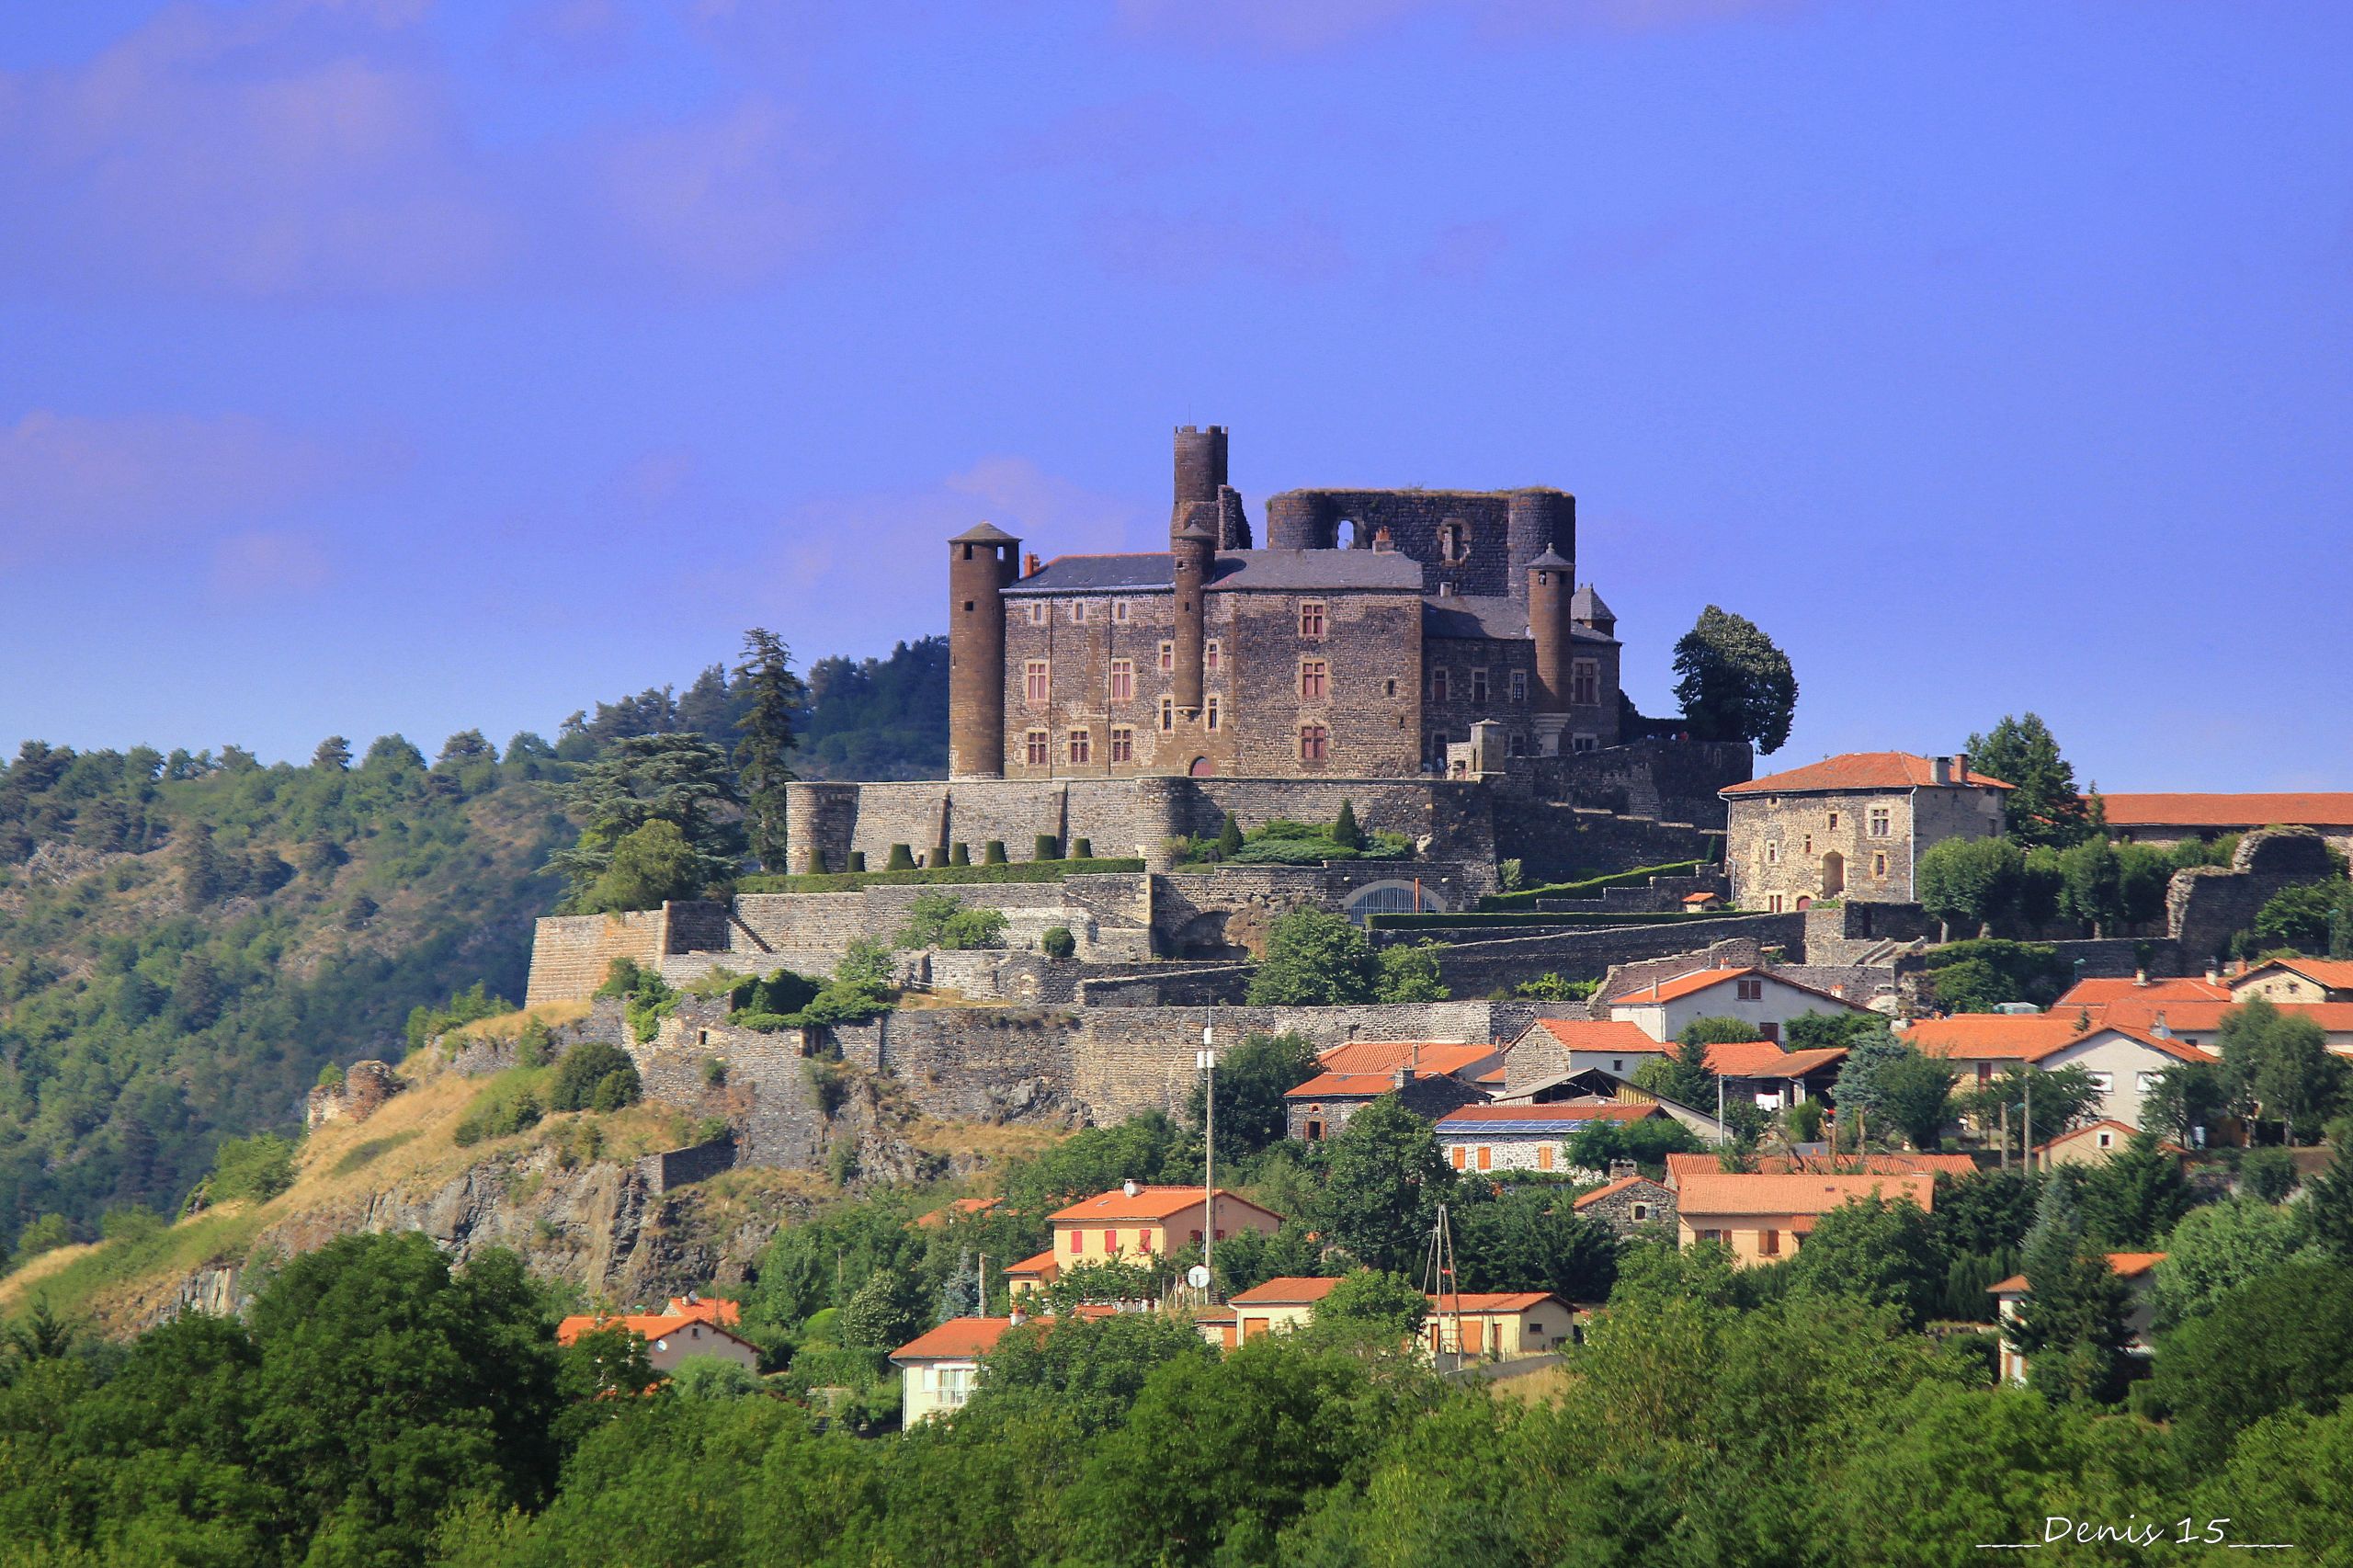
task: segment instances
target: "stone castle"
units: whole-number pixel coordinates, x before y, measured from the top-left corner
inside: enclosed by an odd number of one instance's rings
[[[1449,753],[1484,722],[1507,756],[1549,756],[1612,747],[1620,740],[1620,651],[1612,615],[1591,586],[1575,584],[1575,498],[1563,491],[1297,490],[1267,501],[1267,546],[1257,549],[1241,494],[1228,483],[1228,431],[1181,426],[1175,434],[1174,501],[1165,551],[1018,559],[1020,540],[984,522],[950,540],[951,778],[1043,780],[1168,776],[1397,778],[1464,772],[1468,763]]]

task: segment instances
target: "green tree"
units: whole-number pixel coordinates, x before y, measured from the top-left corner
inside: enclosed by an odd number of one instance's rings
[[[2154,1394],[2169,1412],[2188,1453],[2221,1456],[2249,1427],[2269,1415],[2298,1409],[2320,1415],[2334,1412],[2353,1384],[2353,1272],[2339,1265],[2290,1259],[2221,1293],[2204,1312],[2183,1323],[2160,1342],[2154,1369]]]
[[[1675,647],[1674,666],[1678,678],[1673,691],[1695,739],[1746,741],[1768,756],[1788,740],[1799,688],[1789,659],[1752,621],[1711,604]]]
[[[1881,1015],[1866,1011],[1844,1010],[1833,1013],[1808,1012],[1788,1021],[1784,1032],[1784,1043],[1790,1051],[1848,1048],[1856,1039],[1884,1030],[1886,1021]]]
[[[1317,1330],[1346,1335],[1367,1335],[1397,1342],[1408,1340],[1417,1334],[1429,1304],[1421,1289],[1400,1274],[1362,1267],[1342,1277],[1313,1310],[1313,1322]]]
[[[1431,940],[1416,944],[1387,947],[1377,951],[1377,1000],[1388,1004],[1423,1003],[1447,1000],[1451,994],[1442,980],[1439,960],[1442,946]]]
[[[561,1061],[549,1096],[551,1108],[561,1111],[594,1109],[600,1085],[609,1078],[625,1075],[633,1091],[629,1097],[633,1100],[637,1074],[633,1060],[621,1048],[599,1041],[585,1041],[569,1049]]]
[[[1097,1319],[1065,1317],[1009,1330],[983,1359],[977,1388],[961,1413],[961,1420],[995,1434],[1017,1420],[1069,1423],[1073,1436],[1083,1440],[1114,1430],[1122,1423],[1154,1370],[1174,1361],[1211,1361],[1217,1355],[1187,1318],[1175,1312],[1118,1313]]]
[[[2097,1242],[2119,1251],[2154,1248],[2189,1209],[2193,1200],[2177,1156],[2162,1150],[2154,1134],[2143,1131],[2103,1164],[2086,1172],[2082,1178],[2078,1199],[2086,1231]]]
[[[2309,1182],[2303,1206],[2306,1221],[2315,1243],[2336,1262],[2353,1267],[2353,1149],[2345,1139],[2335,1139],[2330,1162],[2319,1176]]]
[[[2282,1122],[2282,1142],[2293,1144],[2295,1123],[2300,1119],[2314,1131],[2345,1096],[2345,1064],[2328,1051],[2325,1032],[2310,1017],[2286,1014],[2259,995],[2224,1014],[2217,1039],[2222,1081],[2235,1103],[2255,1105],[2265,1118],[2276,1118]]]
[[[2076,786],[2074,772],[2044,721],[2030,711],[2022,717],[2006,716],[1989,733],[1970,735],[1967,746],[1969,769],[2013,786],[2004,800],[2008,836],[2024,846],[2065,847],[2081,840],[2089,829],[2089,811]]]
[[[1325,1142],[1326,1184],[1321,1218],[1326,1235],[1361,1263],[1374,1268],[1403,1271],[1419,1265],[1438,1205],[1449,1193],[1454,1177],[1435,1141],[1430,1123],[1406,1110],[1393,1094],[1383,1096],[1353,1113],[1343,1130]]]
[[[667,822],[681,833],[699,864],[699,887],[732,878],[743,849],[743,829],[726,812],[742,802],[724,752],[703,737],[685,733],[622,736],[606,756],[585,766],[571,782],[549,787],[582,829],[576,843],[549,858],[549,868],[566,876],[575,902],[586,894],[610,867],[617,845],[650,822]]]
[[[294,1145],[284,1138],[265,1131],[245,1139],[226,1139],[221,1144],[208,1185],[208,1195],[213,1201],[245,1200],[263,1202],[292,1186]]]
[[[1229,812],[1224,814],[1215,844],[1216,857],[1219,860],[1229,860],[1244,847],[1245,839],[1243,832],[1234,814]]]
[[[1913,1049],[1886,1062],[1878,1070],[1871,1090],[1883,1113],[1918,1151],[1934,1152],[1941,1148],[1943,1128],[1952,1119],[1952,1094],[1958,1076],[1947,1063]]]
[[[1909,1200],[1870,1198],[1850,1200],[1821,1215],[1790,1266],[1792,1290],[1820,1297],[1847,1297],[1894,1309],[1907,1328],[1916,1328],[1931,1317],[1941,1296],[1947,1265],[1928,1213]]]
[[[2061,914],[2084,925],[2095,938],[2104,937],[2123,915],[2120,864],[2115,848],[2104,838],[2087,837],[2061,851]]]
[[[2152,1289],[2156,1327],[2163,1333],[2211,1312],[2230,1292],[2296,1257],[2317,1259],[2297,1214],[2255,1199],[2234,1197],[2188,1211],[2165,1239],[2165,1256],[2154,1270]]]
[[[1220,1057],[1217,1066],[1217,1160],[1229,1168],[1287,1138],[1286,1094],[1318,1074],[1317,1054],[1311,1042],[1293,1031],[1277,1035],[1253,1034]],[[1205,1121],[1205,1081],[1196,1074],[1186,1103],[1184,1119],[1187,1129],[1199,1138]]]
[[[910,1339],[921,1329],[924,1318],[920,1284],[912,1274],[892,1268],[876,1268],[841,1304],[840,1329],[844,1344],[889,1352]]]
[[[2218,1065],[2201,1061],[2177,1062],[2161,1071],[2143,1099],[2143,1124],[2189,1147],[2201,1142],[2197,1134],[2228,1113],[2230,1096]]]
[[[1567,1191],[1552,1185],[1507,1187],[1499,1196],[1483,1197],[1480,1188],[1458,1189],[1461,1199],[1449,1210],[1458,1255],[1459,1284],[1468,1290],[1549,1290],[1572,1302],[1606,1301],[1616,1278],[1618,1243],[1613,1231],[1577,1213]]]
[[[580,914],[657,909],[665,901],[695,898],[705,891],[713,869],[710,858],[697,852],[676,824],[658,820],[646,823],[622,836],[614,846],[604,871],[574,901]]]
[[[2011,1063],[1990,1081],[1974,1085],[1957,1097],[1958,1106],[1989,1130],[2001,1123],[2004,1106],[2009,1107],[2008,1124],[2020,1149],[2047,1142],[2070,1128],[2090,1119],[2105,1097],[2087,1069],[2075,1065],[2045,1071]],[[2027,1125],[2026,1113],[2030,1103],[2031,1126]]]
[[[1344,799],[1331,832],[1332,841],[1345,848],[1360,851],[1365,846],[1366,837],[1358,824],[1350,801]]]
[[[742,662],[736,666],[737,694],[748,694],[748,708],[734,724],[741,734],[733,752],[751,851],[769,872],[786,872],[786,785],[796,778],[790,765],[798,717],[806,701],[806,690],[791,668],[790,651],[776,634],[757,627],[745,632]]]
[[[1932,846],[1920,856],[1916,870],[1916,894],[1927,914],[1942,925],[1941,936],[1949,941],[1952,924],[1961,923],[1980,937],[1990,937],[1995,925],[2008,919],[2017,910],[2023,870],[2023,855],[2018,845],[2006,837],[1947,838]]]
[[[2312,956],[2333,955],[2353,903],[2353,884],[2341,878],[2287,888],[2273,895],[2256,914],[2252,930],[2263,949],[2290,949]]]
[[[2030,1292],[2005,1330],[2014,1348],[2029,1357],[2029,1376],[2033,1385],[2051,1398],[2110,1403],[2121,1393],[2128,1369],[2126,1363],[2128,1290],[2102,1254],[2090,1246],[2067,1182],[2055,1180],[2043,1187],[2034,1225],[2025,1241],[2025,1274]]]
[[[2128,926],[2150,926],[2164,920],[2170,881],[2176,868],[2168,852],[2142,845],[2123,844],[2117,846],[2120,916]]]
[[[1717,1078],[1708,1065],[1708,1040],[1694,1031],[1704,1020],[1697,1020],[1671,1055],[1654,1058],[1639,1065],[1630,1080],[1637,1089],[1712,1115],[1717,1100]]]
[[[1252,1006],[1335,1006],[1375,1001],[1381,980],[1380,966],[1364,934],[1344,916],[1310,908],[1285,915],[1271,924],[1266,958],[1255,968],[1246,996]]]
[[[739,1398],[760,1391],[759,1374],[737,1361],[713,1354],[703,1353],[685,1356],[669,1375],[670,1387],[677,1397],[694,1400],[719,1400]]]

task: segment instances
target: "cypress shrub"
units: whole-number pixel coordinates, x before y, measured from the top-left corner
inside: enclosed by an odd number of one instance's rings
[[[917,869],[911,847],[904,843],[895,843],[891,846],[885,869],[894,871]]]
[[[1073,840],[1069,858],[1076,860],[1086,860],[1094,858],[1091,839],[1083,837]]]
[[[1228,812],[1224,816],[1216,845],[1217,858],[1222,860],[1229,859],[1242,848],[1245,841],[1243,833],[1233,813]]]
[[[1033,858],[1038,861],[1050,861],[1061,858],[1058,835],[1040,834],[1035,836]]]
[[[949,863],[955,866],[970,866],[972,862],[968,845],[960,842],[952,845]]]
[[[1040,938],[1041,948],[1046,956],[1054,960],[1068,960],[1075,954],[1075,937],[1067,926],[1057,926],[1043,931]]]
[[[825,856],[821,848],[813,847],[808,851],[806,871],[811,874],[825,874],[828,869]]]
[[[847,869],[851,872],[863,873],[868,869],[865,852],[854,850],[849,853]]]
[[[983,854],[983,865],[1002,865],[1007,863],[1007,857],[1004,841],[992,839],[985,843]]]

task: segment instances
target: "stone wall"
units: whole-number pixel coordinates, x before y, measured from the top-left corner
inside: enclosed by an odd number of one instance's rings
[[[2166,900],[2168,933],[2178,944],[2182,960],[2197,965],[2226,955],[2232,937],[2249,927],[2265,903],[2288,887],[2335,878],[2338,874],[2330,862],[2325,839],[2309,827],[2267,828],[2243,836],[2229,869],[2196,866],[2174,874]]]
[[[1894,949],[1922,941],[1936,942],[1941,930],[1918,903],[1847,900],[1831,905],[1817,905],[1804,912],[1805,952],[1809,961],[1837,964],[1852,963],[1870,958],[1891,956]]]
[[[1263,956],[1272,921],[1301,908],[1345,910],[1361,894],[1375,889],[1396,889],[1402,901],[1410,902],[1417,886],[1420,907],[1435,914],[1468,909],[1497,885],[1493,866],[1489,861],[1360,860],[1310,867],[1219,865],[1170,872],[1155,878],[1153,915],[1156,948],[1173,956],[1234,959]]]
[[[1641,817],[1614,814],[1600,808],[1532,801],[1502,815],[1497,826],[1496,847],[1498,855],[1521,859],[1526,882],[1540,883],[1605,871],[1691,860],[1714,861],[1722,855],[1722,835],[1714,831]]]
[[[1753,778],[1754,754],[1745,743],[1641,739],[1586,753],[1531,759],[1524,766],[1532,797],[1714,830],[1722,830],[1727,817],[1720,790]]]
[[[674,1187],[705,1180],[734,1167],[738,1156],[734,1139],[730,1135],[700,1144],[642,1156],[635,1164],[650,1192],[658,1195]]]
[[[544,917],[537,921],[525,998],[526,1007],[551,1001],[585,999],[601,984],[613,960],[625,956],[648,968],[656,967],[668,946],[667,917],[664,910],[623,914]]]
[[[1613,964],[1689,952],[1726,937],[1747,937],[1767,947],[1780,947],[1792,956],[1802,952],[1802,916],[1794,914],[1699,918],[1651,926],[1572,929],[1528,936],[1448,940],[1437,955],[1443,981],[1456,996],[1480,996],[1548,971],[1570,980],[1600,979]],[[1421,941],[1438,933],[1408,931],[1378,933],[1381,944]]]
[[[363,1060],[351,1063],[345,1071],[343,1083],[336,1086],[321,1085],[313,1088],[307,1097],[305,1111],[306,1129],[336,1119],[364,1120],[404,1086],[392,1066],[379,1060]]]

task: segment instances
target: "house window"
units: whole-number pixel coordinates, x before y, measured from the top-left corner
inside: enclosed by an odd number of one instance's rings
[[[1779,914],[1784,912],[1784,902],[1783,895],[1779,893],[1767,895],[1768,912]]]
[[[1778,864],[1779,845],[1778,841],[1768,840],[1764,846],[1764,861],[1767,866],[1774,866]]]
[[[1140,1231],[1138,1234],[1139,1251],[1147,1256],[1154,1252],[1151,1232],[1147,1231]]]
[[[1222,652],[1220,640],[1211,639],[1205,643],[1205,668],[1207,672],[1213,675],[1219,672],[1221,666]]]
[[[1477,1150],[1476,1165],[1478,1169],[1484,1170],[1491,1168],[1493,1153],[1492,1148],[1488,1146],[1480,1146]]]
[[[1597,736],[1589,733],[1579,733],[1572,736],[1572,754],[1590,753],[1597,749]]]
[[[1431,700],[1437,703],[1442,703],[1448,700],[1448,673],[1443,667],[1432,670],[1430,680]]]
[[[1091,763],[1091,732],[1082,729],[1071,731],[1068,737],[1068,760],[1074,765]]]
[[[1624,1062],[1622,1058],[1612,1058],[1611,1073],[1622,1076],[1625,1072]]]
[[[1220,700],[1217,695],[1211,694],[1206,699],[1206,726],[1209,731],[1215,732],[1221,728]]]
[[[1040,767],[1047,766],[1050,761],[1050,744],[1047,732],[1043,730],[1031,730],[1025,733],[1025,760],[1029,766]]]
[[[2103,1072],[2093,1072],[2088,1074],[2088,1079],[2092,1087],[2100,1095],[2107,1096],[2112,1089],[2112,1074]]]
[[[1302,726],[1299,733],[1299,749],[1301,761],[1321,762],[1326,759],[1328,744],[1328,729],[1323,724],[1307,724]]]
[[[1301,661],[1299,674],[1299,693],[1303,699],[1321,700],[1328,697],[1329,665],[1327,659],[1308,659]]]
[[[1028,607],[1029,622],[1034,626],[1041,626],[1047,623],[1050,608],[1048,602],[1042,599],[1035,599],[1030,601]]]
[[[1158,646],[1158,663],[1160,671],[1165,674],[1173,673],[1175,661],[1173,642],[1163,641]]]
[[[1025,699],[1031,703],[1041,703],[1049,700],[1051,693],[1050,667],[1047,660],[1029,660],[1025,663]]]
[[[2153,1072],[2141,1072],[2136,1074],[2136,1087],[2138,1092],[2145,1096],[2154,1090],[2160,1079],[2160,1074]]]
[[[1813,853],[1814,841],[1813,834],[1805,834],[1802,839],[1802,852],[1809,857]]]
[[[1553,1168],[1554,1148],[1551,1143],[1540,1144],[1537,1150],[1537,1168],[1541,1171],[1549,1171]]]
[[[1125,702],[1134,699],[1134,668],[1132,660],[1112,660],[1109,666],[1109,699],[1114,702]]]
[[[1466,1168],[1467,1151],[1463,1145],[1454,1145],[1449,1150],[1453,1169],[1460,1170]]]
[[[1645,1203],[1636,1203],[1631,1206],[1631,1219],[1638,1223],[1646,1221],[1649,1217],[1649,1206]]]
[[[1989,1061],[1981,1061],[1976,1065],[1976,1074],[1979,1085],[1983,1085],[1990,1084],[1993,1078],[1993,1063]]]
[[[1085,624],[1088,619],[1088,603],[1084,600],[1073,600],[1071,607],[1071,620],[1076,624]]]
[[[1891,836],[1891,812],[1888,807],[1870,808],[1868,817],[1868,833],[1870,837],[1881,838]]]
[[[1304,1140],[1310,1142],[1321,1141],[1324,1134],[1324,1123],[1318,1119],[1309,1119],[1304,1124]],[[1193,1237],[1194,1241],[1199,1242],[1200,1238],[1199,1232],[1195,1232]]]
[[[1883,852],[1876,852],[1873,857],[1872,872],[1874,878],[1882,880],[1888,875],[1888,856]]]
[[[1483,668],[1476,668],[1472,673],[1472,699],[1474,704],[1485,705],[1488,694],[1488,672]]]
[[[1763,1256],[1779,1256],[1780,1250],[1780,1236],[1778,1229],[1764,1229],[1759,1233],[1759,1255]]]
[[[1164,697],[1160,700],[1159,716],[1159,727],[1164,733],[1173,732],[1175,712],[1173,698]]]
[[[1324,601],[1302,601],[1299,607],[1299,628],[1301,637],[1322,638],[1326,632],[1326,607]]]
[[[1598,703],[1598,665],[1597,661],[1582,659],[1573,661],[1571,683],[1573,702],[1581,705],[1594,705]]]
[[[1113,602],[1113,619],[1115,622],[1124,623],[1129,619],[1130,610],[1129,601],[1123,599]]]
[[[1114,764],[1131,763],[1134,759],[1134,730],[1130,726],[1114,726],[1110,732],[1110,759]]]
[[[1744,979],[1736,982],[1736,988],[1738,999],[1745,1001],[1762,1000],[1762,979]]]
[[[2113,1142],[2113,1135],[2111,1131],[2103,1130],[2097,1133],[2097,1145],[2103,1149],[2110,1147]]]
[[[1528,697],[1528,686],[1527,672],[1514,669],[1509,676],[1509,698],[1513,703],[1524,703]]]

